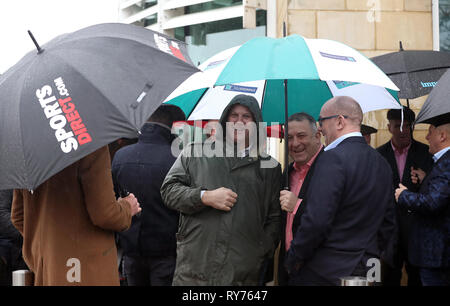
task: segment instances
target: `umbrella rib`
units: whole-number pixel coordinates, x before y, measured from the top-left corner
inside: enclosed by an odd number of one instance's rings
[[[31,185],[28,179],[30,175],[27,163],[27,159],[25,158],[24,139],[23,130],[21,127],[20,132],[20,137],[21,147],[23,148],[22,152],[23,156],[23,162],[25,174],[26,174],[23,179],[28,190],[33,190],[34,186]],[[22,74],[23,78],[22,81],[22,86],[20,87],[20,91],[18,95],[19,97],[19,101],[21,101],[21,98],[23,94],[23,90],[25,86],[23,85],[26,81],[26,76],[28,75],[28,71],[33,67],[34,67],[33,63],[38,59],[40,55],[36,53],[36,57],[33,59],[31,61],[24,72]],[[18,117],[20,121],[21,123],[22,121],[20,109],[20,104],[19,102],[18,109]],[[18,125],[21,126],[21,124]]]

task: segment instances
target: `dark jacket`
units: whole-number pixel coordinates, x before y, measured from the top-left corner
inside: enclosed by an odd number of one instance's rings
[[[429,146],[415,140],[412,140],[411,146],[408,152],[402,179],[399,178],[397,165],[393,149],[390,141],[383,145],[377,148],[377,150],[388,162],[392,170],[392,180],[393,190],[399,187],[399,183],[401,183],[413,192],[419,192],[420,184],[412,184],[410,170],[412,165],[415,169],[420,168],[428,174],[433,164],[432,156],[429,152]],[[396,258],[396,265],[400,267],[404,264],[400,260],[403,256],[407,257],[408,244],[411,225],[413,218],[412,213],[403,207],[396,206],[396,212],[398,227],[399,225],[398,232],[399,251],[403,253]]]
[[[294,217],[292,226],[293,238],[296,232],[299,227],[301,218],[307,206],[308,202],[305,197],[312,177],[314,173],[316,162],[319,157],[323,152],[323,148],[322,148],[308,171],[298,195],[298,199],[303,199],[301,204],[298,209]],[[278,265],[278,283],[283,286],[288,284],[288,274],[285,267],[284,262],[286,254],[285,247],[286,249],[285,239],[286,241],[286,233],[287,213],[282,209],[282,223],[281,230],[282,236],[281,240],[279,256]],[[289,166],[289,174],[293,169],[293,162]],[[285,181],[286,171],[283,171],[283,182]]]
[[[20,233],[13,225],[11,219],[11,210],[13,194],[13,190],[0,190],[0,257],[3,257],[9,263],[21,257],[22,237]]]
[[[281,173],[279,162],[274,161],[272,167],[262,167],[264,161],[271,157],[209,157],[205,156],[197,157],[187,155],[191,148],[187,147],[177,160],[169,172],[161,188],[161,192],[166,205],[181,212],[179,229],[177,235],[177,260],[173,285],[256,285],[259,279],[263,262],[272,256],[280,238],[280,215],[279,192]],[[224,186],[238,194],[237,201],[230,211],[221,211],[205,205],[201,202],[201,190],[213,190]],[[256,122],[261,121],[261,112],[255,99],[254,103],[247,101],[238,101],[243,105],[247,106],[253,114]],[[224,124],[231,106],[235,104],[232,100],[224,111],[220,122]]]
[[[11,221],[11,210],[13,194],[13,190],[0,190],[0,240],[8,240],[15,243],[22,244],[22,237],[18,230],[14,227]]]
[[[329,285],[340,285],[340,278],[352,275],[356,268],[361,265],[365,267],[368,259],[383,257],[383,253],[387,250],[395,229],[394,204],[391,181],[391,170],[385,159],[366,143],[363,137],[349,137],[343,141],[335,148],[324,152],[318,157],[315,169],[306,196],[308,204],[301,218],[300,225],[294,237],[287,255],[286,262],[287,269],[291,272],[290,279],[290,284]]]
[[[119,234],[119,243],[123,250],[125,255],[156,256],[176,255],[176,239],[175,235],[177,230],[179,214],[177,211],[167,208],[162,201],[160,190],[164,178],[176,159],[171,152],[171,144],[174,137],[171,133],[170,129],[156,123],[147,123],[143,126],[137,143],[120,149],[116,153],[112,165],[114,187],[117,195],[121,188],[135,195],[141,206],[142,210],[140,216],[134,216],[130,229]]]
[[[393,149],[390,141],[381,146],[376,149],[388,162],[391,167],[392,171],[392,180],[394,191],[398,186],[400,182],[405,186],[411,191],[416,192],[419,190],[420,186],[412,183],[411,178],[410,170],[412,165],[415,169],[420,168],[428,174],[433,164],[432,156],[429,152],[429,147],[426,145],[413,139],[408,153],[404,171],[402,179],[399,178],[397,165]]]
[[[419,267],[434,268],[450,267],[450,151],[447,151],[436,163],[423,182],[419,192],[403,191],[400,196],[398,201],[399,205],[414,212],[414,220],[412,224],[409,245],[409,259],[412,264]]]
[[[11,285],[12,275],[13,270],[27,269],[26,265],[22,257],[22,244],[23,240],[20,233],[13,225],[11,219],[11,211],[13,195],[13,190],[0,190],[0,286],[5,285]]]

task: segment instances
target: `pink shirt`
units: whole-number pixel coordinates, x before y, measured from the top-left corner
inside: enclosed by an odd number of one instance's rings
[[[411,145],[411,144],[407,146],[407,147],[403,149],[399,149],[395,147],[391,140],[391,145],[394,152],[395,157],[400,181],[401,183],[403,175],[407,157],[409,149]]]
[[[303,166],[299,166],[294,162],[293,171],[289,174],[290,182],[290,191],[297,195],[299,194],[301,188],[305,178],[312,164],[321,150],[323,146],[322,144],[319,149],[311,159]],[[287,217],[285,233],[286,238],[285,243],[286,247],[286,251],[288,250],[293,239],[292,227],[294,218],[302,199],[298,199],[295,207],[293,212],[288,212]]]

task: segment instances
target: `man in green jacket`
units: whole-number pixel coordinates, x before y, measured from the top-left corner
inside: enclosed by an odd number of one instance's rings
[[[272,257],[280,238],[281,220],[279,197],[281,170],[279,163],[265,153],[265,128],[258,129],[257,125],[262,121],[262,114],[255,98],[247,95],[239,95],[233,98],[222,114],[214,142],[191,145],[183,151],[167,175],[161,188],[162,199],[168,207],[180,211],[180,221],[177,236],[177,261],[173,285],[257,285],[260,278],[264,261]]]

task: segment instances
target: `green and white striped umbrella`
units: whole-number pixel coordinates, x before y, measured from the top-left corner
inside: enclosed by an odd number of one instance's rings
[[[203,71],[194,74],[180,85],[164,102],[177,105],[186,113],[188,120],[219,119],[223,110],[234,95],[243,93],[254,95],[260,103],[264,121],[268,123],[284,123],[287,116],[297,112],[304,111],[317,118],[323,104],[334,96],[351,96],[361,105],[363,112],[382,109],[401,108],[397,95],[399,89],[376,65],[365,56],[351,47],[336,41],[321,39],[308,39],[295,34],[284,38],[276,39],[265,37],[255,38],[240,46],[228,49],[217,54],[198,67]],[[288,100],[288,114],[285,114],[285,104]],[[287,97],[285,97],[285,81],[287,85]]]

